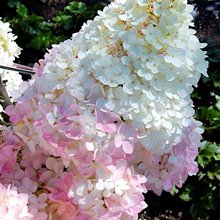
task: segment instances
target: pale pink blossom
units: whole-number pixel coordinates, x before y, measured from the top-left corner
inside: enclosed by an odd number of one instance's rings
[[[4,173],[5,172],[9,173],[12,169],[16,162],[17,152],[17,151],[13,149],[13,146],[5,144],[1,145],[0,146],[0,173]]]
[[[9,220],[30,220],[32,219],[32,215],[29,213],[27,203],[28,205],[28,194],[18,193],[16,187],[11,187],[9,184],[6,188],[4,185],[0,184],[0,219]]]
[[[115,137],[115,145],[118,149],[118,147],[122,147],[125,152],[126,153],[131,154],[133,152],[134,148],[134,142],[136,138],[137,138],[135,129],[124,124],[120,124],[118,129],[117,132],[118,133]]]

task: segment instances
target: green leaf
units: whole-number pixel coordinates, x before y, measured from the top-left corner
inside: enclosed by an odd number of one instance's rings
[[[178,194],[179,190],[175,185],[172,187],[172,191],[171,192],[170,191],[171,195],[175,196],[174,195]]]
[[[207,173],[209,178],[212,180],[216,179],[215,178],[219,180],[220,182],[220,169],[218,169],[218,170],[214,172],[208,171],[208,173]]]
[[[204,168],[210,163],[214,161],[219,161],[220,159],[220,147],[214,143],[207,142],[203,142],[201,148],[200,147],[200,152],[197,160],[199,165],[203,168]]]
[[[206,173],[200,172],[196,175],[198,176],[198,180],[200,181],[204,178],[206,177]]]
[[[203,107],[205,106],[198,108],[197,114],[196,115],[198,120],[202,121],[204,123],[205,129],[205,130],[210,132],[215,129],[220,128],[220,111],[213,106],[207,107]],[[215,100],[215,98],[212,99]]]
[[[71,3],[67,6],[66,6],[65,10],[67,10],[72,13],[77,14],[82,14],[86,12],[87,8],[86,4],[82,2],[78,2],[72,1],[74,2],[69,2]]]
[[[200,198],[201,203],[203,207],[207,210],[213,210],[214,208],[214,204],[213,191],[207,191],[207,193],[203,194]]]
[[[28,10],[23,4],[20,4],[18,5],[16,10],[18,14],[22,17],[23,17],[27,16]]]
[[[179,196],[180,199],[186,202],[188,202],[192,200],[192,196],[191,195],[193,190],[193,186],[189,185],[187,185],[184,190],[184,191],[181,192]]]
[[[52,19],[56,22],[63,22],[63,23],[67,21],[68,19],[72,18],[72,16],[64,14],[59,14],[61,15],[58,15]]]
[[[196,202],[195,202],[191,205],[190,209],[190,213],[192,216],[194,220],[201,212],[202,208],[200,203]]]
[[[216,63],[218,63],[220,60],[220,59],[215,57],[215,58],[210,57],[208,58],[209,62]]]
[[[18,6],[19,2],[19,0],[8,0],[7,4],[10,8],[14,8]]]

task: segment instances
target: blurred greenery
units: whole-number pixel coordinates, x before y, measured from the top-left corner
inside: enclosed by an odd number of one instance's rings
[[[200,171],[197,176],[189,177],[182,189],[174,189],[172,199],[168,193],[163,193],[161,197],[156,198],[149,194],[145,197],[148,199],[149,207],[158,207],[162,210],[161,205],[165,207],[168,202],[167,197],[172,201],[170,205],[175,205],[180,204],[182,209],[187,213],[185,219],[189,220],[189,218],[195,219],[199,216],[215,220],[219,219],[220,209],[220,114],[220,47],[216,40],[207,32],[207,36],[203,36],[200,40],[209,44],[205,49],[208,55],[208,59],[210,63],[208,73],[210,78],[202,77],[192,96],[196,111],[196,118],[203,122],[204,130],[204,140],[197,159]],[[47,49],[53,45],[71,37],[72,33],[76,32],[80,29],[81,25],[89,19],[93,19],[99,9],[102,9],[109,1],[86,0],[82,1],[62,0],[37,0],[33,1],[23,0],[0,0],[1,5],[0,10],[0,16],[6,21],[10,22],[14,33],[18,36],[17,43],[24,51],[17,62],[30,65],[42,58]],[[201,1],[204,5],[210,2],[218,2],[216,1]],[[153,201],[154,205],[150,204],[149,199]],[[198,4],[199,1],[190,1]],[[195,22],[198,26],[200,22]]]

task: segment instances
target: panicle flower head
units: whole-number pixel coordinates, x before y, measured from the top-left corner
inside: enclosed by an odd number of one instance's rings
[[[31,81],[22,83],[18,91],[12,94],[18,103],[13,107],[9,106],[6,110],[13,124],[13,131],[22,141],[21,160],[16,162],[24,167],[15,181],[21,191],[25,188],[30,198],[31,213],[35,216],[47,216],[51,219],[68,219],[71,215],[77,219],[138,219],[138,213],[146,207],[142,193],[149,189],[159,194],[163,190],[170,191],[173,185],[181,187],[188,175],[194,175],[197,171],[197,165],[195,159],[201,138],[201,124],[193,119],[194,113],[193,104],[190,96],[201,75],[206,75],[207,65],[205,52],[201,50],[205,45],[200,43],[195,36],[195,31],[189,27],[193,25],[191,15],[192,7],[181,0],[132,0],[122,1],[116,0],[103,9],[95,19],[84,24],[80,32],[73,35],[72,38],[56,45],[45,55],[45,59],[40,61],[40,65],[35,65],[39,70]],[[39,206],[38,198],[42,202],[43,206]],[[33,162],[34,157],[39,158]]]

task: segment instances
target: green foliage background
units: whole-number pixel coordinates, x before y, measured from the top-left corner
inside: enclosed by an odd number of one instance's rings
[[[208,70],[209,78],[202,77],[198,86],[192,96],[195,106],[197,119],[203,122],[205,131],[203,136],[204,140],[197,159],[200,169],[198,175],[193,177],[189,177],[187,181],[182,189],[174,189],[171,195],[167,193],[163,193],[161,197],[150,194],[145,197],[151,208],[159,212],[166,208],[185,212],[183,219],[197,219],[198,216],[203,217],[209,217],[209,219],[217,220],[220,213],[220,67],[220,45],[208,35],[199,40],[209,43],[205,49],[208,53],[210,65]],[[37,0],[33,1],[23,0],[0,0],[1,5],[0,10],[0,15],[5,21],[9,21],[13,29],[13,33],[18,36],[17,43],[24,51],[17,62],[24,64],[31,65],[43,56],[47,49],[53,45],[71,37],[72,33],[77,32],[85,21],[94,17],[99,9],[102,9],[109,1],[86,0],[88,1],[56,0]],[[147,209],[148,214],[152,216],[152,210]]]

